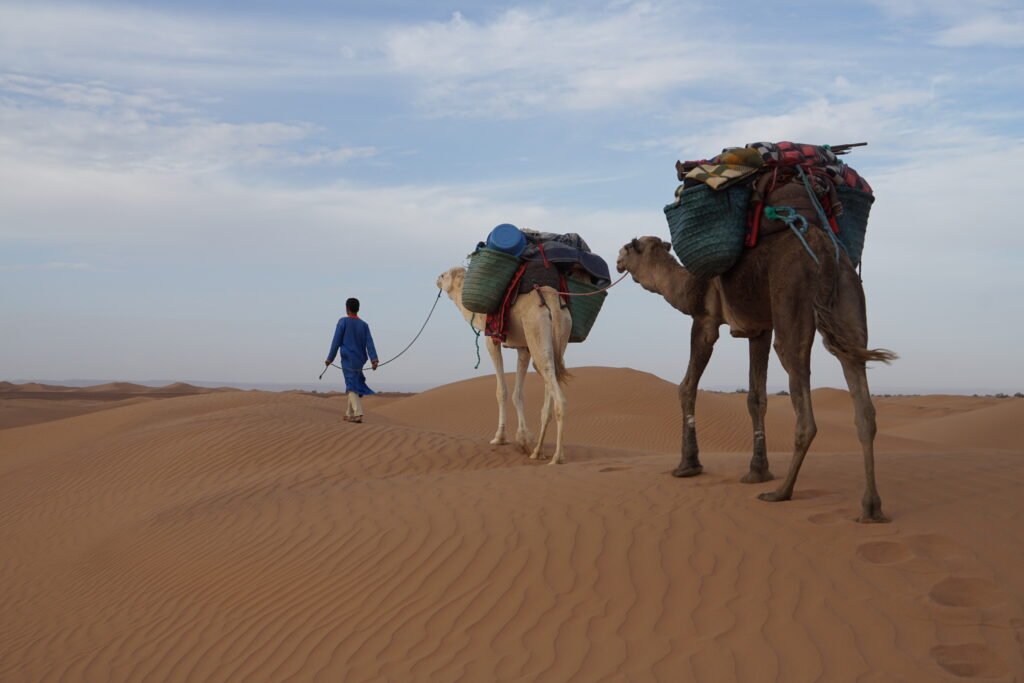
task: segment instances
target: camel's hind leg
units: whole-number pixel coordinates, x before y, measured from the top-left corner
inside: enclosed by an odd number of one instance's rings
[[[536,321],[536,325],[527,330],[527,338],[531,341],[530,350],[538,373],[542,377],[545,387],[545,396],[541,419],[541,425],[536,447],[530,458],[540,458],[547,429],[553,412],[556,419],[556,442],[555,451],[549,464],[560,464],[565,462],[563,444],[563,432],[567,401],[562,391],[557,377],[554,345],[553,324],[549,316],[543,316]]]
[[[767,331],[749,340],[749,377],[750,381],[747,402],[753,428],[753,454],[750,464],[750,471],[741,479],[741,483],[760,483],[772,480],[774,476],[769,469],[766,448],[765,428],[764,423],[767,407],[767,397],[766,382],[772,335],[771,331]]]
[[[516,378],[512,396],[517,415],[518,425],[516,436],[516,442],[523,453],[530,453],[532,438],[526,422],[523,398],[525,379],[531,357],[528,349],[520,348],[518,354]]]
[[[866,484],[865,492],[862,501],[862,513],[858,521],[864,523],[877,523],[890,521],[882,511],[881,502],[875,479],[873,441],[877,430],[876,425],[875,412],[868,386],[864,362],[840,358],[843,369],[854,404],[856,426],[864,457]]]
[[[809,334],[795,335],[791,334],[784,340],[777,329],[776,351],[789,377],[791,399],[796,415],[796,426],[794,440],[794,452],[786,478],[777,490],[761,494],[758,498],[771,502],[791,500],[795,483],[803,461],[817,431],[812,408],[810,388],[810,355],[814,337],[814,330],[811,326]]]
[[[565,463],[563,439],[564,422],[567,402],[563,392],[555,376],[553,367],[550,372],[550,387],[551,403],[555,414],[556,424],[556,441],[555,452],[549,464],[553,465]]]
[[[545,382],[545,388],[541,414],[541,419],[539,431],[537,438],[536,445],[531,454],[529,459],[543,459],[543,446],[547,431],[550,421],[552,409],[552,397]]]
[[[498,426],[494,438],[489,442],[493,445],[503,445],[507,443],[506,436],[506,413],[507,391],[501,346],[494,343],[489,337],[485,343],[494,366],[496,379],[496,397],[498,405]]]

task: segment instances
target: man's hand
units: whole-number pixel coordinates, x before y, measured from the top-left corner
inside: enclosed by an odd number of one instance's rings
[[[331,365],[331,361],[329,360],[325,360],[325,366],[329,366]]]
[[[371,361],[372,366],[372,370],[376,371],[377,367],[378,369],[379,361],[375,359]]]

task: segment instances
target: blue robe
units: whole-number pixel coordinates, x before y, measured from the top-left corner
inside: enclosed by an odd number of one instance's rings
[[[340,348],[341,363],[348,392],[356,392],[359,396],[363,396],[376,393],[367,386],[362,369],[368,360],[378,360],[369,325],[358,317],[346,316],[338,321],[326,362],[333,362]]]

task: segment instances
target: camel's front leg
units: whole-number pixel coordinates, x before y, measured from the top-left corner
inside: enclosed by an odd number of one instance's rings
[[[771,480],[775,477],[770,473],[766,450],[766,441],[764,421],[767,408],[767,394],[766,389],[767,371],[771,347],[772,331],[767,331],[749,340],[749,353],[750,359],[749,378],[750,382],[747,400],[748,410],[752,420],[753,432],[753,454],[750,464],[750,471],[741,479],[741,483],[760,483]]]
[[[681,457],[680,465],[671,473],[677,477],[690,477],[700,474],[703,468],[699,461],[699,450],[697,440],[695,420],[695,404],[699,380],[709,361],[719,335],[717,325],[705,319],[695,319],[691,329],[690,358],[686,374],[678,389],[683,419]]]
[[[518,350],[517,372],[512,396],[518,419],[518,427],[516,435],[516,442],[524,454],[529,453],[533,438],[527,426],[524,407],[523,394],[525,380],[531,357],[530,351],[524,347]]]
[[[496,397],[498,405],[498,426],[494,438],[489,442],[493,445],[502,445],[507,443],[506,436],[506,413],[507,391],[504,370],[502,353],[500,344],[496,344],[489,338],[485,343],[495,369],[496,383]]]

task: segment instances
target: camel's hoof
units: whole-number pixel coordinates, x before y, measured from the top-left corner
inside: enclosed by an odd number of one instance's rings
[[[758,496],[759,499],[768,502],[779,502],[791,500],[792,493],[783,493],[785,492],[775,491],[767,492],[763,493]]]
[[[741,483],[750,484],[762,483],[773,480],[776,477],[768,470],[751,470],[740,479]]]
[[[857,520],[857,522],[862,524],[883,523],[890,523],[891,519],[882,512],[878,511],[869,515],[867,514],[862,514]]]
[[[695,466],[680,466],[673,470],[672,475],[678,478],[686,478],[699,475],[704,470],[700,464]]]
[[[560,465],[565,463],[565,459],[556,459],[552,458],[548,464],[549,466],[554,465]]]
[[[496,445],[494,446],[505,445],[509,442],[503,437],[496,437],[490,441],[490,445]]]
[[[548,459],[542,453],[534,452],[529,457],[529,459],[534,460],[539,460]]]
[[[882,512],[880,499],[876,498],[872,500],[866,500],[862,505],[862,514],[857,518],[858,523],[868,524],[871,523],[889,523],[891,520]]]

